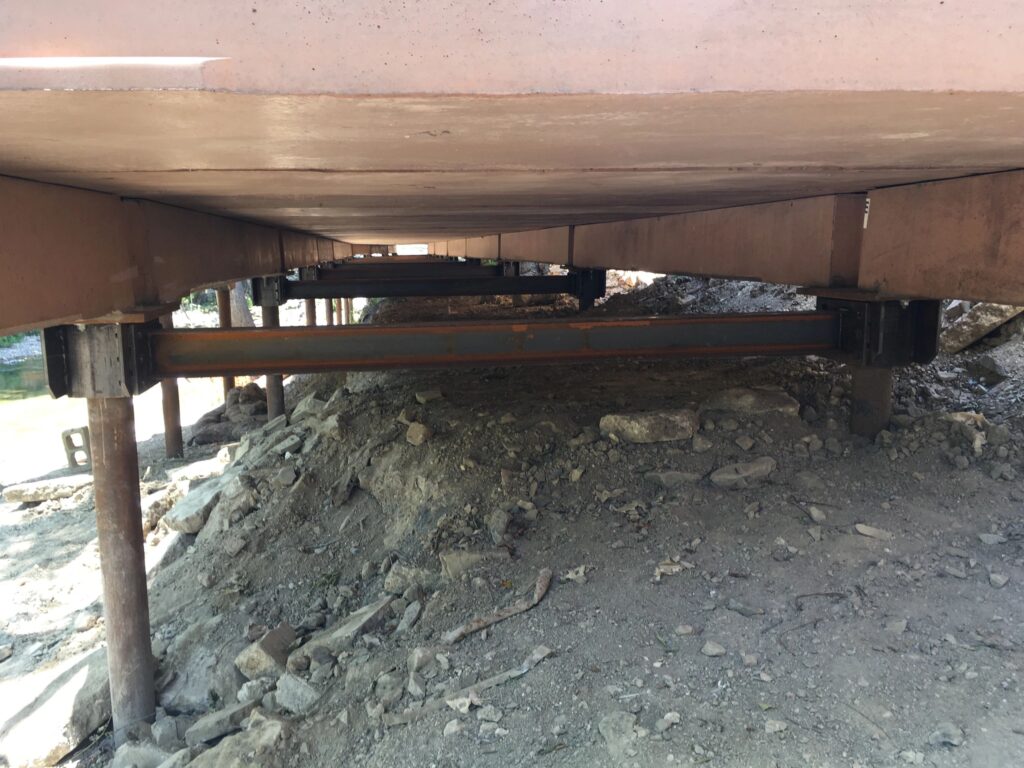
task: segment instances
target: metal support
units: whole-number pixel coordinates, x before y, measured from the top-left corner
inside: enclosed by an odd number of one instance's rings
[[[345,323],[343,307],[343,299],[339,298],[340,299],[335,299],[335,315],[338,325],[344,325]]]
[[[229,330],[232,326],[231,306],[230,299],[230,286],[224,286],[216,289],[219,321],[220,328]],[[223,389],[226,400],[228,391],[235,387],[234,377],[228,376],[223,378]]]
[[[304,301],[305,321],[306,326],[316,326],[316,300],[311,298]]]
[[[566,320],[437,323],[418,325],[377,326],[355,324],[343,327],[294,328],[230,331],[206,330],[154,331],[148,339],[156,375],[215,375],[226,372],[256,374],[427,367],[459,365],[514,365],[532,363],[596,362],[613,358],[656,358],[743,355],[826,354],[839,349],[839,316],[831,312],[722,315],[690,315],[661,318],[604,318],[590,321]]]
[[[892,368],[855,366],[852,370],[851,412],[850,430],[855,434],[869,437],[873,437],[888,426],[891,419],[892,408],[893,375]]]
[[[346,326],[352,323],[353,300],[350,298],[340,299],[341,309],[341,324]]]
[[[266,391],[267,397],[268,419],[273,419],[285,413],[285,403],[283,385],[283,376],[279,373],[269,373],[266,377]],[[274,329],[279,328],[279,308],[275,306],[263,306],[263,329]]]
[[[184,454],[184,449],[180,410],[180,402],[177,378],[161,379],[162,401],[164,425],[165,454],[167,458],[182,458]],[[164,315],[160,320],[161,327],[167,330],[173,329],[173,315]]]
[[[929,363],[937,353],[940,322],[939,302],[929,300],[902,301],[894,300],[866,301],[823,295],[817,301],[819,309],[838,312],[841,319],[841,357],[852,364],[851,420],[850,429],[855,434],[872,437],[888,426],[892,411],[893,367]]]
[[[332,299],[325,299],[326,326],[332,326],[335,324],[334,319],[334,303]]]
[[[114,740],[115,747],[125,742],[128,728],[136,723],[153,721],[155,709],[154,681],[140,502],[138,463],[132,400],[128,397],[89,397],[87,402],[93,464],[95,503],[102,578]]]

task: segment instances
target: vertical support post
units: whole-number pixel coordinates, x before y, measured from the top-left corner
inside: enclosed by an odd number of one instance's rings
[[[87,402],[93,467],[98,539],[101,565],[114,740],[115,747],[125,742],[128,728],[139,722],[152,722],[155,711],[155,697],[139,486],[139,478],[133,406],[131,397],[88,397]]]
[[[161,387],[163,411],[165,452],[167,458],[182,458],[184,454],[182,429],[181,425],[179,392],[177,379],[171,378],[161,380]],[[173,328],[173,318],[170,313],[160,318],[161,327],[169,330]]]
[[[283,385],[283,376],[279,374],[267,374],[266,381],[268,419],[273,419],[285,413],[285,405]],[[263,328],[276,328],[280,327],[279,307],[275,305],[269,306],[265,305],[262,307],[263,313]]]
[[[352,300],[348,298],[340,300],[341,306],[341,325],[348,325],[352,323]]]
[[[333,299],[325,299],[326,325],[330,326],[334,326],[334,304]]]
[[[345,323],[343,308],[343,299],[335,299],[335,316],[337,325],[344,325]]]
[[[304,299],[305,321],[307,326],[316,326],[316,303],[315,299]]]
[[[876,367],[854,366],[852,370],[851,415],[850,429],[852,433],[872,438],[889,425],[892,412],[892,392],[893,382],[892,369],[887,367]]]
[[[222,329],[231,328],[232,326],[230,295],[230,286],[224,286],[216,289],[219,320],[219,324]],[[233,376],[227,376],[223,378],[223,387],[226,399],[229,390],[235,387],[235,381]]]

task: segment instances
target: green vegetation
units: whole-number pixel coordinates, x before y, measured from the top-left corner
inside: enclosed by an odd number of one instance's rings
[[[13,346],[30,335],[30,332],[25,332],[8,336],[0,336],[0,348],[7,348]]]

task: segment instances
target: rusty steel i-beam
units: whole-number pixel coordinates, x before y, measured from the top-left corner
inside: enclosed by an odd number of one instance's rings
[[[744,355],[784,355],[823,353],[835,350],[839,342],[839,314],[832,312],[794,312],[772,314],[687,316],[664,318],[437,323],[420,325],[318,327],[221,330],[153,330],[149,335],[152,371],[155,377],[298,373],[334,370],[365,370],[466,365],[593,362],[614,358],[654,358]]]

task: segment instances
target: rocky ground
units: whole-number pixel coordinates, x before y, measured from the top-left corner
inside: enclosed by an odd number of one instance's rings
[[[1012,766],[1024,764],[1024,693],[1020,692],[1024,564],[1024,417],[1018,397],[1023,349],[1018,330],[1008,326],[1001,338],[899,373],[893,427],[871,442],[847,432],[849,373],[824,359],[702,361],[364,374],[304,378],[289,386],[289,416],[247,432],[238,444],[193,447],[184,466],[155,462],[146,480],[148,548],[161,556],[150,581],[160,708],[156,724],[113,757],[103,720],[102,653],[88,658],[76,691],[74,736],[93,735],[67,762],[93,766],[410,766]],[[0,665],[0,693],[36,669],[55,667],[96,647],[104,629],[95,603],[48,618],[41,600],[0,630],[11,656]],[[606,301],[595,313],[800,309],[808,300],[784,288],[673,278]],[[60,516],[67,524],[69,557],[89,535],[91,497],[87,487],[62,500],[5,505],[3,574],[9,594],[63,577],[56,567],[18,570],[18,541],[31,540],[34,518]],[[368,308],[375,321],[569,313],[569,303],[394,301]],[[0,724],[0,765],[20,765],[12,750],[39,699]]]

